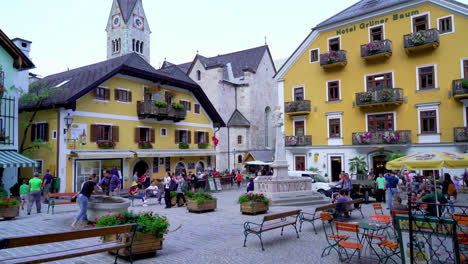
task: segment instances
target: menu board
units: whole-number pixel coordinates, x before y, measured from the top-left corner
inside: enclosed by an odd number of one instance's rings
[[[221,183],[220,178],[214,178],[216,187],[218,191],[222,191],[222,187]]]
[[[209,191],[216,191],[216,189],[215,182],[213,177],[209,177],[207,180],[208,183]]]

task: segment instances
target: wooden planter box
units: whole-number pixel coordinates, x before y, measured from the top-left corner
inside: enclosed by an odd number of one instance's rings
[[[188,200],[187,203],[187,208],[189,212],[201,212],[212,211],[216,209],[217,207],[217,200],[206,200],[205,203],[201,204],[200,204],[195,200]]]
[[[254,214],[265,213],[267,212],[269,208],[269,204],[268,203],[260,202],[252,203],[252,204],[248,202],[245,202],[240,204],[240,210],[243,214],[245,213],[250,214]]]
[[[0,210],[0,218],[3,218],[7,220],[12,219],[19,215],[19,205],[18,205],[11,207],[4,210]]]
[[[154,234],[150,234],[136,233],[135,236],[132,248],[132,255],[147,254],[152,253],[156,253],[157,250],[161,250],[163,245],[162,239],[157,239]],[[129,253],[127,249],[120,249],[118,253],[119,256],[128,257]],[[107,241],[116,241],[116,234],[111,236],[106,236],[105,239]],[[116,255],[117,251],[114,250],[110,252]],[[126,237],[127,242],[131,241],[129,237]]]

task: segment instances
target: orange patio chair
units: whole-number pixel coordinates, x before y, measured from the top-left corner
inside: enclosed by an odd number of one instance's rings
[[[377,204],[372,204],[372,205],[374,209],[375,213],[378,213],[378,210],[380,210],[380,214],[384,215],[382,214],[384,214],[383,211],[382,205],[379,203],[375,203]]]
[[[323,251],[321,255],[321,258],[330,254],[331,250],[335,250],[338,254],[340,254],[337,248],[337,246],[340,241],[348,239],[350,237],[347,235],[343,235],[335,234],[332,223],[333,217],[330,213],[322,213],[321,212],[320,217],[325,235],[328,245]],[[325,254],[325,253],[328,249],[328,253]],[[326,230],[329,229],[329,231]]]
[[[382,227],[382,234],[384,231],[387,232],[387,236],[390,237],[390,233],[389,233],[388,229],[392,227],[392,220],[390,216],[378,214],[371,214],[371,220]]]
[[[353,256],[357,253],[358,253],[358,258],[360,258],[362,247],[363,249],[363,244],[360,237],[359,230],[359,224],[346,223],[342,222],[335,222],[337,234],[338,236],[340,231],[343,232],[347,232],[351,234],[351,233],[355,235],[355,242],[350,242],[347,240],[342,240],[338,242],[338,253],[340,261],[342,261],[342,256],[341,251],[342,251],[346,254],[347,260],[351,260]],[[348,249],[349,250],[353,251],[352,252],[351,256],[348,252]]]

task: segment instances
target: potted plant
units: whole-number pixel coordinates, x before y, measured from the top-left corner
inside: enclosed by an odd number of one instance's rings
[[[412,44],[416,46],[424,44],[424,43],[426,40],[426,35],[425,31],[417,31],[419,32],[412,33],[410,37],[410,40]]]
[[[177,192],[174,191],[170,191],[170,193],[171,205],[174,206],[176,205]]]
[[[357,156],[349,160],[350,171],[355,171],[357,175],[366,173],[367,165],[364,156]]]
[[[368,92],[364,92],[359,95],[359,97],[360,101],[365,102],[370,102],[372,99],[372,92],[370,91],[366,91]]]
[[[370,132],[365,132],[361,133],[356,133],[356,137],[359,143],[364,144],[368,144],[370,143],[373,136],[374,135]]]
[[[383,46],[383,42],[382,42],[378,40],[375,40],[365,45],[366,50],[371,53],[380,50]]]
[[[0,199],[0,217],[1,217],[7,220],[12,219],[19,215],[19,212],[20,202],[14,198],[10,198],[4,197]]]
[[[468,89],[468,80],[467,79],[463,79],[462,82],[462,84],[463,88]]]
[[[296,136],[290,136],[287,138],[287,142],[289,146],[290,145],[293,146],[297,144],[297,140]]]
[[[160,107],[165,107],[167,106],[167,102],[163,101],[157,101],[159,100],[155,101],[154,102],[155,106]]]
[[[3,97],[6,92],[4,85],[0,84],[0,98],[4,98]],[[1,75],[0,77],[1,79]]]
[[[155,93],[160,91],[160,89],[158,85],[154,85],[156,86],[149,87],[145,87],[144,94],[147,95],[151,95]]]
[[[378,91],[380,100],[386,102],[391,100],[393,95],[393,90],[391,89],[383,89]]]
[[[202,190],[200,190],[196,193],[195,193],[190,197],[188,197],[187,204],[187,208],[189,212],[201,212],[212,211],[216,209],[217,205],[217,201],[215,197],[214,197],[210,194]]]
[[[207,143],[200,143],[202,144],[198,144],[198,148],[201,149],[205,149],[209,147],[209,144]]]
[[[183,109],[184,107],[184,105],[182,104],[177,103],[173,103],[172,106],[174,109]]]
[[[4,142],[8,140],[9,140],[9,136],[6,135],[6,133],[5,129],[2,129],[0,133],[0,142]]]
[[[330,52],[326,53],[323,54],[323,58],[327,63],[331,63],[336,61],[337,53],[336,51],[332,50]]]
[[[114,148],[116,144],[115,143],[114,141],[110,140],[105,140],[97,142],[98,147],[100,148],[107,149]]]
[[[238,201],[240,204],[240,210],[244,215],[244,213],[253,214],[264,213],[268,211],[269,207],[269,199],[265,197],[262,193],[258,194],[252,193],[245,193],[239,197]]]
[[[106,215],[95,219],[96,223],[92,226],[101,227],[138,223],[138,225],[132,247],[132,254],[139,255],[137,254],[154,253],[158,250],[162,249],[162,245],[164,240],[164,235],[167,234],[169,224],[165,216],[160,216],[151,212],[144,212],[137,214],[130,212],[122,212],[122,213],[111,215]],[[117,240],[115,235],[103,237],[103,241],[115,241]],[[129,256],[129,251],[127,249],[118,251],[120,256]],[[127,243],[131,239],[127,237]],[[114,255],[117,252],[113,251]]]
[[[176,91],[172,91],[172,90],[170,91],[166,91],[165,93],[165,97],[172,98],[174,98],[176,95]]]
[[[400,133],[397,131],[385,131],[385,132],[381,134],[382,139],[387,143],[393,143],[397,142],[400,138]]]
[[[152,145],[150,141],[141,141],[138,143],[138,147],[141,149],[151,149],[152,147]]]
[[[179,149],[188,149],[189,148],[189,144],[184,142],[180,142],[178,146],[179,146]]]

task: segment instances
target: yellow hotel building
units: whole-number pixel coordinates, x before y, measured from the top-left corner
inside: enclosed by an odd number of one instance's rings
[[[60,179],[60,192],[80,191],[82,183],[94,172],[100,177],[104,169],[116,169],[120,171],[122,186],[128,188],[134,173],[142,174],[148,171],[154,179],[163,177],[167,171],[176,173],[184,169],[188,172],[202,171],[214,165],[215,152],[212,140],[216,127],[226,126],[223,121],[199,85],[192,81],[188,76],[175,66],[156,70],[135,52],[94,64],[45,77],[36,88],[30,89],[30,93],[49,89],[48,98],[40,105],[35,100],[20,106],[20,121],[28,121],[38,106],[40,108],[27,132],[25,147],[32,146],[32,141],[39,140],[46,143],[49,147],[42,147],[34,154],[34,158],[42,164],[36,170],[43,174],[49,168],[52,174]],[[20,177],[30,177],[32,173],[31,169],[23,168]],[[25,127],[22,127],[19,134],[23,136]]]
[[[467,111],[468,99],[468,5],[452,0],[388,0],[384,1],[362,0],[316,26],[281,68],[275,77],[278,83],[279,98],[284,98],[286,149],[291,170],[304,170],[315,166],[333,181],[338,180],[339,171],[349,172],[349,160],[357,156],[364,156],[369,167],[381,173],[386,165],[385,157],[393,152],[408,154],[423,151],[450,151],[465,152],[468,148]]]

